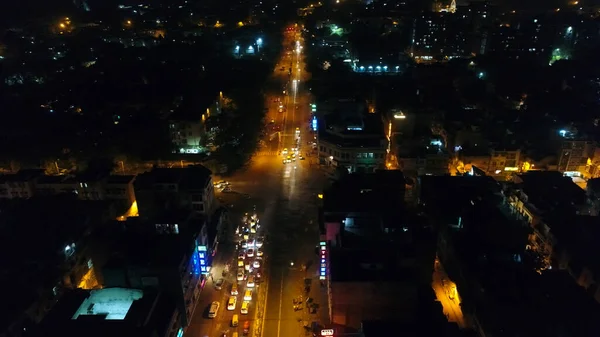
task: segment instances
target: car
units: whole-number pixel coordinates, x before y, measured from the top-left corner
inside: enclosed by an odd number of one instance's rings
[[[242,248],[244,249],[248,248],[248,242],[247,240],[243,240],[241,243]]]
[[[225,187],[220,191],[225,193],[232,192],[232,189],[228,186]]]
[[[250,233],[252,234],[256,234],[256,226],[252,226],[250,229]]]
[[[254,250],[255,249],[251,248],[249,249],[248,249],[247,253],[248,257],[254,257]]]
[[[244,260],[238,260],[238,268],[240,267],[244,267]]]
[[[238,269],[237,276],[236,274],[236,279],[239,281],[243,281],[244,279],[244,270],[242,269]]]
[[[245,240],[249,240],[249,233],[244,233],[243,238]]]
[[[250,275],[247,280],[246,286],[249,288],[254,288],[255,286],[255,279],[253,275]]]
[[[221,278],[219,279],[215,282],[215,287],[217,290],[221,290],[223,286],[224,282],[224,279]]]
[[[241,314],[248,314],[249,303],[248,301],[244,301],[242,304],[241,310]]]
[[[263,245],[264,244],[264,240],[261,238],[257,238],[255,242],[255,244],[257,248],[261,248]]]
[[[238,254],[238,260],[244,260],[245,258],[245,252],[241,251]]]
[[[235,296],[230,296],[229,300],[228,301],[227,310],[231,311],[235,310],[237,302],[237,297]]]
[[[209,308],[208,317],[211,318],[215,318],[217,315],[220,305],[221,304],[217,301],[213,301],[215,302],[212,302]]]
[[[252,265],[254,269],[255,268],[260,268],[261,264],[259,260],[255,260]]]
[[[285,147],[282,151],[282,155],[287,155],[288,153],[288,149],[286,148]]]
[[[244,268],[246,271],[250,271],[251,263],[252,262],[247,262],[244,267]]]
[[[231,290],[230,294],[233,296],[239,295],[238,294],[238,284],[236,283],[232,283]]]
[[[256,254],[257,257],[262,257],[263,255],[263,251],[261,249],[257,249]]]
[[[251,301],[252,299],[252,290],[248,289],[247,289],[244,294],[243,300],[246,301]]]

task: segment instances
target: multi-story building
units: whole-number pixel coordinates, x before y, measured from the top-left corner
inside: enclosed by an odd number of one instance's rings
[[[423,13],[413,20],[411,35],[410,55],[418,62],[422,62],[441,61],[458,57],[464,57],[470,54],[467,41],[468,36],[467,23],[462,17],[455,13],[431,13]]]
[[[461,170],[465,172],[471,172],[472,169],[485,175],[493,177],[498,180],[502,180],[511,179],[512,175],[523,170],[523,166],[524,162],[519,148],[513,147],[491,147],[493,148],[486,149],[481,153],[460,153],[460,160]]]
[[[185,105],[180,106],[177,111],[169,116],[169,131],[174,149],[174,152],[182,154],[198,154],[206,151],[205,146],[208,141],[205,125],[207,118],[220,114],[224,98],[222,92],[214,95],[206,95],[194,104],[202,109],[190,108]]]
[[[133,182],[136,176],[124,175],[119,176],[113,175],[69,175],[51,176],[45,175],[43,170],[22,170],[18,172],[19,173],[0,176],[0,198],[12,199],[17,198],[29,198],[35,196],[49,196],[61,194],[75,194],[81,200],[107,200],[114,201],[118,204],[119,208],[127,209],[132,205],[135,200],[135,195],[133,187]]]
[[[117,287],[92,290],[77,289],[67,292],[49,313],[32,335],[34,337],[52,337],[56,336],[71,337],[81,336],[83,331],[87,331],[86,335],[93,336],[111,336],[132,335],[143,337],[176,337],[179,331],[184,332],[177,320],[178,312],[173,299],[169,294],[151,289],[138,289]]]
[[[207,221],[203,218],[194,217],[191,212],[168,212],[156,217],[150,222],[136,219],[130,220],[125,224],[124,229],[112,231],[118,234],[112,238],[106,248],[110,254],[106,263],[96,268],[104,287],[130,288],[141,289],[148,288],[167,293],[172,297],[178,312],[178,318],[171,331],[175,333],[181,328],[185,329],[190,323],[197,306],[197,301],[210,269],[210,260]]]
[[[346,169],[350,172],[372,172],[376,169],[385,167],[387,148],[387,142],[383,133],[383,126],[380,118],[374,114],[354,114],[347,116],[334,113],[324,118],[325,126],[320,129],[318,133],[318,153],[320,161],[331,167],[342,167]]]
[[[32,325],[40,322],[66,289],[95,287],[97,283],[93,280],[93,255],[88,245],[90,232],[115,218],[114,208],[107,202],[78,200],[74,194],[60,194],[55,196],[13,200],[2,207],[0,213],[0,226],[12,235],[2,237],[0,244],[7,253],[21,250],[19,254],[13,254],[2,267],[4,276],[0,277],[0,285],[12,290],[4,295],[3,301],[5,305],[0,310],[4,318],[0,324],[0,335],[18,337],[33,329]],[[27,250],[22,250],[24,241],[30,245]]]
[[[139,211],[139,215],[145,218],[151,218],[158,213],[162,213],[165,210],[188,210],[198,215],[204,216],[210,220],[213,213],[217,207],[212,179],[212,172],[203,166],[197,166],[182,168],[155,168],[151,171],[138,175],[134,184],[136,198]]]
[[[562,143],[558,155],[558,171],[570,176],[583,176],[587,171],[586,166],[589,159],[593,158],[595,149],[595,143],[590,141],[566,139],[562,141]]]
[[[330,320],[336,326],[358,329],[363,320],[392,318],[402,322],[414,322],[418,315],[416,309],[419,305],[425,305],[417,296],[420,287],[431,282],[431,272],[435,255],[435,239],[429,240],[419,234],[419,230],[408,221],[402,218],[404,201],[404,176],[400,171],[384,170],[371,174],[350,174],[324,192],[321,219],[321,237],[322,249],[321,277],[327,288]]]
[[[12,199],[19,198],[29,198],[33,196],[35,192],[35,183],[36,179],[44,174],[44,170],[30,169],[25,169],[13,174],[0,176],[0,198]]]

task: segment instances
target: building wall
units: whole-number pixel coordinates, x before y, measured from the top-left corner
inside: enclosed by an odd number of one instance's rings
[[[204,122],[200,118],[196,121],[171,121],[169,131],[170,129],[171,138],[172,142],[175,146],[179,146],[184,148],[195,147],[199,147],[202,143],[202,137],[204,134]]]
[[[133,179],[129,183],[125,184],[106,184],[105,191],[105,195],[106,199],[113,200],[117,200],[125,202],[127,205],[131,205],[136,200],[134,188],[133,183]]]
[[[417,301],[417,287],[411,284],[395,282],[332,282],[330,284],[330,295],[332,323],[358,329],[363,320],[382,320],[391,319],[397,321],[411,321]]]
[[[382,145],[381,147],[373,148],[341,148],[334,144],[321,140],[319,143],[319,158],[329,166],[338,167],[348,167],[350,172],[358,172],[363,171],[368,172],[372,172],[376,169],[385,168],[386,148]]]

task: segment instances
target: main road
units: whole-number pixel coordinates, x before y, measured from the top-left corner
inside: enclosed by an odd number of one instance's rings
[[[247,320],[251,326],[251,336],[257,337],[306,336],[309,332],[303,325],[328,325],[328,307],[324,290],[320,286],[315,249],[319,242],[319,235],[317,219],[318,194],[322,192],[326,179],[315,163],[315,159],[309,156],[313,134],[310,128],[311,110],[311,95],[304,84],[309,77],[305,70],[304,57],[302,52],[304,43],[299,26],[293,26],[284,36],[281,58],[274,69],[273,80],[281,83],[281,90],[267,94],[267,122],[273,124],[272,141],[266,141],[265,146],[253,157],[249,167],[227,179],[231,184],[232,193],[217,192],[219,197],[230,207],[230,219],[234,226],[240,225],[242,213],[250,211],[255,205],[261,220],[261,231],[266,235],[263,283],[259,284],[248,315],[240,315],[240,327],[229,327],[233,313],[225,310],[228,291],[227,285],[221,290],[214,289],[214,283],[220,276],[226,263],[233,264],[235,247],[231,244],[223,244],[213,263],[214,281],[209,279],[200,297],[186,336],[195,337],[231,335],[237,330],[241,336],[241,328]],[[217,319],[208,319],[204,313],[212,301],[221,301],[221,309]],[[310,314],[305,304],[294,309],[293,300],[301,296],[304,302],[310,297],[316,305],[316,312]],[[283,148],[290,150],[300,144],[296,161],[284,164]],[[239,314],[240,297],[235,313]],[[236,280],[226,279],[229,284]],[[300,160],[300,156],[308,158]],[[307,290],[308,281],[311,285]]]

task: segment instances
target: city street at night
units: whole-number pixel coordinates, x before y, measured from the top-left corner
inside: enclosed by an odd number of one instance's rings
[[[314,163],[317,159],[309,157],[314,136],[311,126],[311,97],[304,83],[308,77],[304,70],[301,35],[297,29],[284,35],[282,58],[274,68],[273,81],[281,84],[282,92],[273,92],[266,95],[268,111],[266,120],[281,125],[272,142],[266,141],[266,145],[253,157],[249,166],[231,177],[224,178],[231,184],[229,192],[217,192],[217,196],[229,207],[231,224],[234,228],[242,224],[242,215],[256,207],[261,226],[257,235],[266,236],[264,251],[264,282],[257,285],[256,294],[252,301],[248,315],[240,315],[240,325],[234,328],[230,325],[233,314],[238,314],[243,288],[241,282],[238,308],[234,311],[226,311],[230,284],[235,281],[235,244],[227,243],[220,247],[212,269],[213,280],[209,279],[202,293],[192,322],[187,331],[186,336],[218,336],[236,331],[241,335],[245,321],[249,321],[251,335],[268,337],[291,336],[304,336],[307,331],[304,327],[315,323],[326,324],[328,306],[319,281],[315,249],[319,243],[317,216],[318,194],[322,192],[325,176]],[[315,313],[310,314],[305,304],[295,307],[293,301],[301,296],[305,300],[311,297],[318,308]],[[232,266],[222,290],[216,290],[214,285],[228,262]],[[213,301],[220,301],[221,307],[216,318],[207,318],[207,309]],[[305,289],[305,279],[311,279],[311,287]]]

